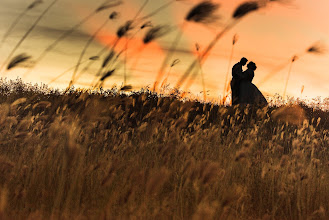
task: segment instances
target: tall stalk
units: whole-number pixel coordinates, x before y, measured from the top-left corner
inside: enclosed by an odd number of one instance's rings
[[[126,39],[125,49],[124,56],[124,82],[123,86],[126,86],[127,76],[126,69],[127,71],[126,63],[127,65],[127,59],[128,47],[129,41],[130,40]]]
[[[261,7],[265,7],[265,5],[261,6],[259,2],[253,1],[248,1],[241,4],[237,7],[232,15],[232,21],[227,24],[223,30],[218,33],[215,37],[209,44],[203,52],[200,57],[200,61],[197,57],[190,65],[183,75],[179,80],[176,85],[176,87],[180,87],[189,76],[194,69],[198,64],[199,62],[202,64],[204,63],[210,52],[217,43],[221,37],[231,29],[244,17],[248,14],[259,9]]]
[[[127,74],[126,71],[127,60],[128,46],[131,39],[133,39],[133,37],[138,33],[140,29],[135,33],[135,35],[134,36],[126,40],[124,51],[124,82],[123,86],[126,86],[127,77],[126,74]],[[142,12],[146,6],[148,4],[149,0],[145,0],[143,4],[139,10],[134,17],[133,20],[136,20],[138,17]]]
[[[323,54],[327,52],[327,49],[323,43],[319,41],[316,42],[305,50],[299,53],[294,55],[293,58],[301,58],[301,57],[306,55],[307,54],[314,54],[319,55]],[[265,76],[258,84],[260,86],[264,83],[266,82],[274,76],[279,72],[285,68],[289,65],[290,65],[292,60],[290,58],[288,61],[282,64],[277,67],[272,71]]]
[[[207,98],[206,95],[206,90],[204,76],[203,69],[200,60],[200,48],[198,44],[196,44],[196,48],[198,61],[198,68],[200,69],[196,69],[190,78],[190,79],[186,84],[184,89],[182,90],[187,91],[189,88],[193,83],[195,79],[199,74],[200,72],[202,86],[203,90],[203,97],[205,102]]]
[[[82,60],[84,55],[85,55],[85,53],[89,47],[89,46],[93,41],[97,34],[108,24],[109,20],[106,20],[94,33],[89,39],[85,45],[80,55],[76,66],[72,76],[72,79],[74,82],[76,74],[80,66],[81,60]]]
[[[178,31],[178,32],[167,54],[163,62],[162,63],[157,75],[156,79],[153,86],[153,90],[154,92],[157,88],[158,82],[160,81],[164,71],[167,66],[169,62],[173,57],[174,53],[176,50],[178,44],[182,36],[183,31]],[[182,25],[181,29],[183,30],[187,23],[188,22],[184,22]]]
[[[199,63],[202,65],[209,54],[209,53],[211,50],[222,36],[236,24],[236,22],[232,22],[227,26],[220,32],[219,32],[213,40],[199,57],[194,60],[190,65],[183,75],[178,81],[176,85],[176,87],[181,87],[181,86],[189,76],[194,69]]]
[[[157,88],[158,82],[161,80],[163,73],[169,62],[172,58],[177,48],[177,46],[181,38],[186,25],[187,25],[187,22],[193,22],[197,23],[208,24],[213,22],[219,18],[215,14],[220,5],[212,3],[211,1],[205,0],[198,4],[193,7],[187,14],[181,27],[181,31],[178,32],[160,68],[156,77],[156,79],[153,86],[153,90],[154,92]]]
[[[97,79],[101,74],[103,69],[110,63],[112,58],[111,57],[113,53],[113,57],[115,56],[114,51],[117,45],[121,39],[121,37],[117,37],[114,42],[111,48],[109,53],[105,58],[103,61],[102,65],[99,68],[92,82],[91,81],[91,86],[93,86]],[[106,52],[108,48],[111,44],[109,44],[101,50],[97,55],[97,56],[101,56],[104,52]],[[87,66],[86,68],[89,68],[91,64],[91,61]]]
[[[1,48],[3,44],[11,33],[12,31],[20,21],[27,13],[29,11],[34,8],[38,5],[42,3],[42,1],[40,0],[36,0],[30,4],[23,12],[19,14],[13,22],[5,33],[2,39],[0,44],[0,48]]]
[[[0,67],[0,72],[2,71],[4,67],[9,61],[17,50],[30,34],[41,20],[55,4],[59,0],[54,0],[42,13],[35,21],[32,25],[20,40],[15,46],[6,59],[2,64]]]
[[[200,70],[202,84],[203,88],[204,101],[206,102],[207,98],[205,83],[203,70],[202,67],[202,63],[201,65],[199,50],[197,50],[197,54],[199,62],[198,61]]]
[[[76,66],[74,70],[73,74],[71,78],[72,83],[74,83],[76,74],[77,74],[82,59],[90,45],[101,30],[107,25],[110,20],[116,19],[118,15],[117,12],[113,12],[109,17],[94,33],[89,39],[85,45],[80,55]]]
[[[229,85],[227,81],[228,81],[228,76],[231,68],[232,58],[233,60],[234,47],[237,41],[237,36],[236,34],[233,36],[232,45],[231,51],[229,59],[228,67],[225,78],[223,92],[223,99],[226,95],[227,87],[229,87]]]
[[[75,66],[73,66],[64,71],[60,74],[58,75],[50,81],[49,82],[48,84],[50,84],[54,82],[58,79],[63,76],[67,73],[68,73],[76,68],[76,64]],[[91,59],[87,59],[85,60],[80,62],[79,64],[82,64],[90,60]]]
[[[175,59],[172,63],[166,77],[163,81],[160,87],[161,88],[163,88],[167,83],[169,77],[171,73],[173,67],[179,63],[180,63],[180,60],[179,59]]]
[[[291,61],[291,64],[290,64],[288,73],[284,89],[283,94],[283,98],[286,96],[286,92],[287,88],[291,73],[293,63],[297,60],[298,57],[296,56],[294,56]]]
[[[70,29],[66,31],[61,35],[51,44],[45,49],[35,61],[35,66],[44,59],[47,54],[53,49],[57,46],[58,42],[59,43],[67,37],[72,33],[78,28],[85,23],[94,16],[100,12],[108,9],[114,7],[121,5],[122,3],[123,2],[119,1],[109,5],[104,5],[104,4],[100,6],[75,25]],[[33,69],[29,69],[24,75],[25,76],[27,76],[32,70]]]
[[[135,15],[133,20],[135,25],[137,25],[144,20],[151,17],[155,15],[166,8],[170,5],[176,1],[171,1],[161,6],[152,12],[147,15],[140,18],[138,18],[138,17],[149,1],[150,0],[146,0],[139,10],[136,15]],[[140,30],[146,28],[144,27],[149,27],[151,26],[147,24],[150,22],[148,22],[143,25],[142,25],[140,29],[137,30],[133,36],[127,39],[126,40],[125,47],[122,52],[125,54],[124,61],[124,87],[126,84],[127,77],[126,75],[126,71],[127,55],[128,47],[129,43]],[[164,33],[161,33],[161,30],[164,29],[165,26],[159,26],[154,28],[156,29],[155,31],[152,39],[148,39],[146,43],[145,38],[144,40],[144,45],[139,52],[140,53],[145,48],[145,44],[147,44],[156,38],[164,35]],[[97,74],[93,81],[94,82],[98,75],[100,74]]]
[[[167,3],[166,3],[148,14],[140,18],[138,18],[138,16],[141,12],[141,10],[139,10],[138,14],[137,12],[137,16],[135,16],[136,20],[134,23],[137,24],[141,23],[142,21],[147,19],[155,15],[161,11],[168,7],[175,2],[177,1],[175,0],[173,0]],[[107,49],[110,44],[108,44],[106,48],[101,49],[97,55],[97,56],[101,56]],[[89,62],[85,68],[83,69],[89,69],[90,65],[91,67],[92,62]],[[99,75],[97,74],[92,82],[92,86],[94,82],[96,80]],[[146,5],[147,1],[145,1],[144,5]],[[81,74],[85,71],[83,71],[78,74]],[[143,9],[146,6],[142,6]],[[140,31],[139,29],[138,31]]]

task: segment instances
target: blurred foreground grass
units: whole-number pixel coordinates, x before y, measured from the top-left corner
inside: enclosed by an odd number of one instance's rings
[[[296,105],[258,109],[247,106],[227,107],[193,101],[179,101],[179,93],[161,97],[146,90],[132,93],[129,97],[115,89],[96,92],[71,91],[64,95],[57,91],[50,91],[45,87],[31,86],[18,81],[1,81],[0,86],[0,219],[7,219],[278,219],[329,219],[329,186],[328,113],[314,106]]]

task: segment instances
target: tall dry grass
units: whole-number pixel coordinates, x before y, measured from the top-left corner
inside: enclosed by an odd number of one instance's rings
[[[171,29],[169,25],[159,25],[153,26],[152,23],[147,22],[141,26],[141,29],[143,29],[147,27],[149,27],[149,28],[148,32],[147,30],[143,38],[143,43],[141,47],[137,49],[136,56],[135,54],[136,57],[131,66],[132,69],[135,69],[138,65],[141,55],[148,45],[158,39],[164,36],[169,33],[170,33]]]
[[[227,91],[230,86],[230,81],[228,80],[230,71],[231,73],[233,55],[234,53],[234,48],[239,38],[237,34],[234,34],[233,38],[232,39],[232,46],[229,58],[228,67],[225,77],[224,83],[223,94],[222,102],[224,105],[227,95]]]
[[[29,61],[32,57],[29,55],[23,53],[18,55],[13,58],[12,59],[8,65],[7,68],[7,70],[9,70],[16,67],[20,66],[25,63]]]
[[[49,85],[53,83],[66,74],[72,72],[70,71],[74,71],[76,67],[76,65],[73,66],[67,69],[58,75],[48,82],[48,86]],[[89,61],[92,62],[94,62],[100,59],[99,56],[93,56],[86,59],[85,60],[80,62],[80,65],[85,63]],[[78,74],[77,78],[74,80],[73,81],[71,78],[72,84],[78,80],[81,75],[82,74]],[[82,73],[84,73],[84,71],[79,72]],[[83,69],[86,70],[86,68]]]
[[[199,45],[197,43],[196,45],[196,50],[198,62],[198,69],[196,69],[192,75],[191,75],[189,80],[188,81],[185,85],[183,90],[186,91],[187,91],[194,82],[196,78],[200,73],[201,76],[201,82],[203,90],[202,89],[203,99],[205,103],[207,100],[207,93],[205,81],[204,71],[203,71],[201,58],[200,49],[201,49]]]
[[[48,89],[46,85],[40,86],[25,84],[21,81],[0,81],[0,219],[188,219],[328,219],[328,149],[328,113],[319,108],[329,107],[328,99],[321,103],[316,100],[314,106],[308,107],[302,102],[281,103],[282,99],[273,100],[269,107],[236,106],[232,107],[186,99],[180,90],[170,90],[165,94],[157,94],[147,89],[128,93],[124,92],[132,89],[131,84],[105,91],[101,88],[105,80],[112,76],[117,69],[111,65],[122,54],[114,52],[115,42],[111,51],[102,61],[101,76],[97,84],[98,90],[75,90],[70,87],[64,92]],[[267,4],[262,5],[248,2],[239,6],[232,16],[233,20],[197,58],[200,70],[209,52],[223,34],[244,16]],[[117,35],[119,40],[131,30],[133,21],[128,21],[118,29]],[[144,43],[163,35],[160,26],[151,28]],[[170,1],[147,16],[152,16],[175,1]],[[100,59],[101,53],[90,58],[90,62]],[[166,77],[178,61],[174,59]],[[309,53],[315,51],[311,46]],[[105,9],[101,7],[95,11]],[[141,20],[136,18],[135,23]]]
[[[178,0],[173,0],[164,4],[152,11],[148,14],[142,17],[138,17],[144,7],[148,2],[146,0],[140,9],[137,13],[135,17],[135,20],[133,21],[136,25],[154,16],[163,10],[167,8],[171,5],[177,1]],[[100,57],[101,56],[106,52],[108,47],[115,45],[115,42],[107,45],[106,47],[99,51],[99,52],[96,56]],[[80,75],[89,69],[93,62],[89,62],[79,74]],[[92,82],[91,86],[93,86],[95,82],[95,81],[99,75],[97,73]],[[149,26],[144,24],[149,24],[149,21],[147,21],[140,27],[144,27],[142,28],[143,30],[146,26],[147,27]]]
[[[205,0],[195,5],[187,14],[184,21],[179,27],[178,31],[165,57],[157,74],[156,79],[153,86],[153,90],[156,91],[161,80],[161,79],[165,73],[165,68],[166,70],[167,66],[171,61],[179,43],[188,22],[191,22],[198,23],[206,25],[215,22],[218,18],[218,16],[214,13],[216,13],[219,7],[219,5],[207,0]]]
[[[203,64],[203,63],[208,56],[210,52],[217,43],[221,38],[224,35],[237,24],[246,16],[251,13],[258,10],[262,7],[266,7],[257,2],[258,1],[248,1],[241,3],[234,11],[231,17],[231,21],[219,32],[216,34],[215,38],[211,41],[198,58],[195,59],[189,66],[183,75],[182,75],[175,86],[179,88],[188,78],[195,68],[199,63]]]
[[[181,93],[173,91],[172,95],[161,97],[147,90],[132,93],[128,96],[115,88],[111,90],[87,91],[71,90],[65,94],[42,87],[24,84],[20,81],[0,81],[0,211],[1,219],[129,219],[133,218],[148,219],[300,219],[328,219],[328,198],[328,127],[327,112],[301,105],[297,106],[270,107],[259,109],[248,106],[229,107],[203,103],[190,100],[180,101]]]
[[[290,77],[292,67],[294,62],[304,56],[308,54],[317,55],[322,55],[327,52],[327,49],[323,42],[319,41],[316,42],[307,48],[303,51],[299,53],[294,54],[288,61],[283,63],[279,65],[273,70],[264,77],[264,78],[257,84],[261,86],[262,85],[268,81],[277,74],[281,71],[288,66],[289,66],[289,70],[287,76],[287,78],[284,89],[284,93],[283,97],[285,97],[286,91]]]
[[[78,72],[80,65],[85,54],[90,45],[94,40],[95,38],[103,28],[105,28],[109,21],[114,20],[118,18],[118,13],[114,11],[115,12],[112,12],[106,20],[90,37],[84,47],[81,53],[80,54],[78,61],[74,69],[71,79],[73,85],[76,80],[76,76]]]

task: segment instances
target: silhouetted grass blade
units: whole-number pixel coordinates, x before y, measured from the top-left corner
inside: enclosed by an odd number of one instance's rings
[[[111,76],[112,76],[115,71],[115,69],[109,71],[105,74],[104,75],[100,80],[101,81],[103,81],[107,78]]]
[[[132,86],[130,85],[126,85],[124,86],[119,90],[123,91],[127,91],[132,89]]]
[[[102,64],[102,68],[106,67],[111,60],[112,60],[115,55],[115,53],[112,49],[106,58],[105,58]]]
[[[117,37],[120,38],[128,34],[129,31],[133,29],[133,21],[129,20],[130,21],[127,21],[124,25],[120,26],[117,32]]]
[[[7,67],[7,70],[9,70],[20,65],[21,64],[27,61],[28,59],[29,61],[32,57],[24,53],[22,54],[20,54],[14,57],[10,62]]]
[[[154,40],[163,36],[168,33],[169,29],[169,26],[167,25],[158,25],[148,30],[143,39],[143,43],[146,44],[147,44]]]
[[[116,1],[113,3],[109,3],[101,5],[100,7],[96,9],[96,12],[98,12],[114,7],[121,5],[123,2],[119,0],[117,1]]]
[[[243,17],[249,13],[253,11],[255,11],[259,9],[259,5],[258,2],[252,1],[248,2],[245,2],[240,5],[236,9],[233,14],[233,18],[238,19],[242,18]]]
[[[198,23],[202,23],[206,24],[211,23],[218,19],[218,16],[215,15],[215,13],[219,7],[219,4],[212,3],[211,1],[203,1],[191,9],[189,13],[187,15],[185,19],[185,20]]]

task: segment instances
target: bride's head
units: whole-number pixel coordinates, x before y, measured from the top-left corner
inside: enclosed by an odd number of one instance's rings
[[[255,70],[257,69],[257,67],[255,63],[251,61],[252,62],[249,62],[247,66],[249,70],[250,69]]]

